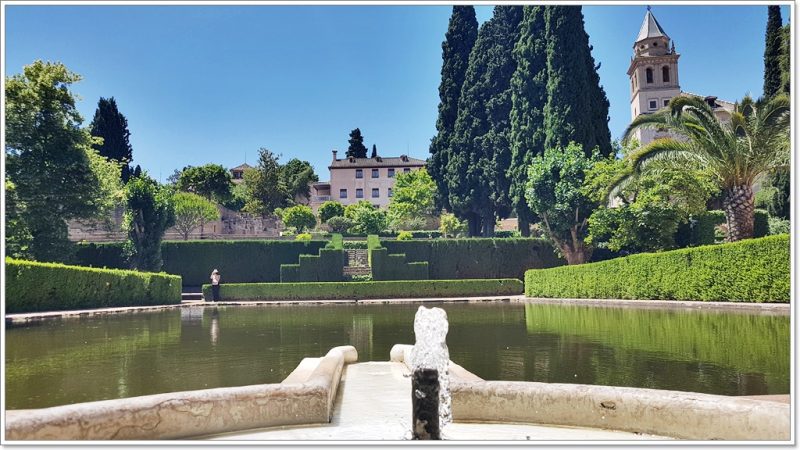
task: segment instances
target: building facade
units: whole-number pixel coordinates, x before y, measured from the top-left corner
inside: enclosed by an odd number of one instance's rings
[[[643,114],[650,114],[666,106],[672,98],[681,95],[688,95],[703,98],[714,110],[716,116],[721,120],[729,120],[735,104],[712,97],[681,91],[679,80],[679,67],[678,62],[680,55],[675,49],[675,43],[671,40],[648,7],[645,17],[633,46],[633,54],[627,73],[629,77],[631,98],[630,104],[632,120]],[[633,134],[642,146],[659,138],[670,136],[669,132],[649,129],[639,129]]]
[[[364,200],[368,201],[376,207],[384,208],[388,205],[391,198],[396,175],[400,173],[407,173],[425,167],[425,161],[402,155],[398,157],[352,158],[337,159],[337,150],[332,150],[332,163],[328,167],[331,181],[312,183],[311,188],[311,197],[308,203],[315,211],[325,201],[332,200],[348,205]]]

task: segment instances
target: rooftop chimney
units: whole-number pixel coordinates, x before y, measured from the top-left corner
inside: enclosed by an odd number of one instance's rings
[[[333,162],[337,161],[337,150],[332,150]]]

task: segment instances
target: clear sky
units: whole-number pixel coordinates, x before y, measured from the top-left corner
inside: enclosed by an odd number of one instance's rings
[[[85,78],[72,88],[81,98],[78,107],[88,125],[100,97],[114,96],[122,113],[128,118],[134,160],[153,176],[164,180],[177,168],[214,162],[229,168],[246,161],[252,165],[261,146],[283,155],[284,162],[293,157],[311,161],[322,181],[327,179],[332,149],[346,150],[349,131],[359,126],[370,149],[374,142],[383,157],[402,154],[427,159],[429,142],[435,131],[441,63],[441,47],[452,7],[446,6],[60,6],[6,5],[5,75],[18,74],[24,65],[38,59],[62,62]],[[745,94],[761,95],[767,6],[653,6],[653,12],[680,52],[679,77],[682,90],[733,101]],[[634,41],[646,10],[644,6],[592,6],[582,8],[595,59],[602,64],[599,73],[611,104],[610,125],[613,138],[619,137],[630,120],[627,70]],[[492,6],[476,7],[480,24],[492,16]],[[784,23],[789,20],[789,6],[781,7]]]

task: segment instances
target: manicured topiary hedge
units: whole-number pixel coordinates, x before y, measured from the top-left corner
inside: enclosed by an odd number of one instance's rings
[[[594,263],[541,270],[527,270],[525,277],[525,293],[530,297],[590,298],[611,299],[653,299],[750,302],[790,302],[790,247],[788,234],[731,243],[690,248],[660,253],[640,254]]]
[[[565,264],[554,252],[552,245],[547,240],[531,238],[505,238],[499,239],[470,238],[466,239],[443,239],[411,241],[381,240],[381,245],[387,248],[389,254],[406,254],[406,260],[411,262],[428,261],[428,278],[433,279],[517,278],[522,280],[526,269],[554,267]]]
[[[17,260],[6,258],[6,313],[17,313],[75,309],[169,304],[176,304],[181,302],[181,279],[177,276],[160,273],[154,273],[109,269],[100,269],[51,263],[45,263]]]
[[[280,264],[296,264],[300,254],[317,254],[318,250],[326,245],[327,241],[242,240],[236,241],[214,240],[197,240],[193,241],[171,241],[162,243],[163,271],[182,276],[184,286],[198,286],[209,281],[210,272],[215,268],[220,271],[223,282],[276,282],[280,280]],[[114,254],[121,255],[122,243],[112,244],[91,244],[79,246],[77,263],[81,265],[100,267],[121,268],[126,267],[121,257],[115,259]]]
[[[372,279],[377,281],[388,280],[417,280],[428,279],[428,263],[425,261],[407,262],[405,254],[390,254],[386,248],[381,246],[381,243],[377,235],[369,235],[367,239],[368,249],[368,259],[371,269]]]
[[[326,248],[319,250],[319,255],[299,255],[299,264],[283,264],[280,268],[280,280],[282,283],[303,282],[342,281],[344,278],[343,272],[344,260],[344,251],[340,249]]]
[[[396,298],[419,298],[518,295],[523,292],[523,283],[516,279],[483,279],[479,280],[442,280],[386,281],[311,283],[262,283],[240,284],[222,284],[220,291],[222,300],[250,301],[261,300],[312,300],[316,299],[345,300]],[[211,298],[211,285],[203,285],[203,294],[206,299]]]

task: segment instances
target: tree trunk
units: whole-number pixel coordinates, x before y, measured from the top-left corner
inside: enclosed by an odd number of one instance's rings
[[[493,237],[495,232],[495,225],[496,223],[493,216],[488,217],[482,217],[482,237]]]
[[[475,237],[480,236],[481,226],[480,218],[474,214],[469,214],[467,218],[468,224],[468,233],[469,237]]]
[[[518,228],[521,234],[521,236],[525,237],[529,237],[530,235],[530,225],[528,221],[524,218],[518,216]]]
[[[725,213],[727,226],[728,230],[726,240],[728,242],[733,242],[753,237],[754,225],[754,196],[751,186],[735,186],[724,191],[723,208]]]

